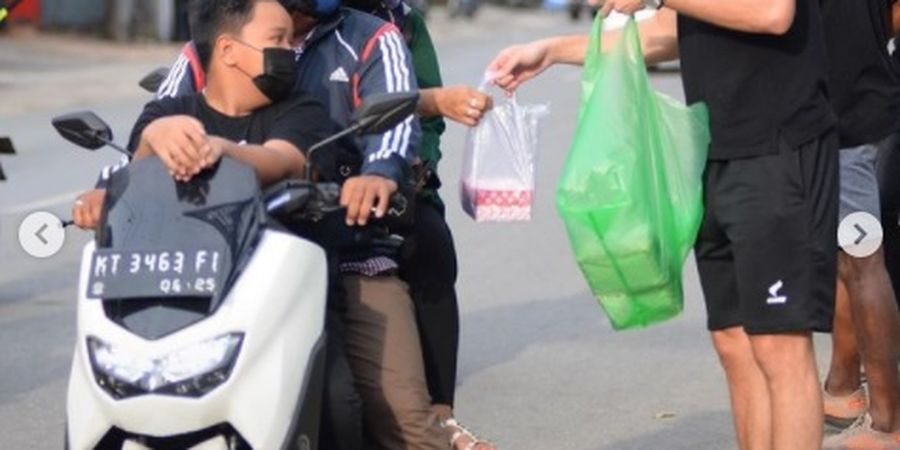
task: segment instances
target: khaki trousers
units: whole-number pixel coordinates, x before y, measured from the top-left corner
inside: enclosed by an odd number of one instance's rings
[[[396,450],[446,450],[450,448],[449,441],[441,428],[437,417],[432,411],[425,375],[423,359],[413,303],[406,284],[396,276],[369,277],[361,275],[345,275],[341,277],[346,291],[345,332],[346,352],[363,405],[367,436],[379,449]]]

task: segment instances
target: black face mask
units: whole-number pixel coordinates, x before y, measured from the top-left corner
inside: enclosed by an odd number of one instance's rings
[[[297,69],[295,61],[295,54],[293,50],[276,47],[269,47],[262,50],[264,60],[263,61],[264,68],[263,73],[253,78],[254,85],[269,99],[274,103],[287,98],[292,92],[297,76]]]
[[[297,77],[297,69],[295,61],[295,54],[294,50],[277,47],[269,47],[261,49],[235,38],[238,42],[263,54],[263,73],[252,78],[254,85],[273,103],[283,100],[291,94]]]

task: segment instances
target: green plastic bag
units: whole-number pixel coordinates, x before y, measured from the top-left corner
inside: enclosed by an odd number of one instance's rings
[[[646,326],[675,316],[683,310],[682,271],[684,262],[696,238],[702,216],[702,177],[709,141],[708,114],[703,104],[687,106],[653,90],[644,65],[636,23],[629,20],[615,48],[606,54],[599,53],[603,18],[598,17],[594,24],[583,73],[583,90],[576,133],[557,189],[557,206],[566,226],[576,259],[592,291],[617,330]]]

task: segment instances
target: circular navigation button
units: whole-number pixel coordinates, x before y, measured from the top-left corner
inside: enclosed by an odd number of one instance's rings
[[[28,215],[20,224],[18,236],[21,247],[27,253],[33,257],[38,258],[48,258],[53,256],[60,251],[65,241],[65,232],[62,221],[53,214],[46,212],[36,212]]]
[[[870,256],[880,248],[883,238],[883,230],[880,222],[877,218],[870,214],[865,212],[856,212],[848,215],[845,219],[840,222],[838,230],[838,243],[843,250],[850,255],[858,258],[862,258]]]

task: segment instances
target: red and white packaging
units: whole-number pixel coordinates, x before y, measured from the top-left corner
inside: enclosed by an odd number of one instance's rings
[[[464,182],[462,191],[464,208],[468,214],[478,222],[502,222],[525,221],[531,220],[531,214],[534,197],[534,189],[523,185],[516,186],[515,182],[498,182],[495,187],[477,186]]]

